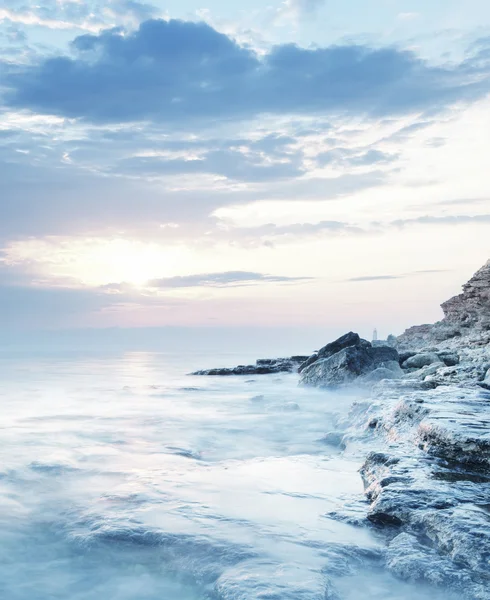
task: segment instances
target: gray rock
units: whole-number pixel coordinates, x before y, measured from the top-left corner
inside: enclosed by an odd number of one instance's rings
[[[405,379],[414,379],[425,380],[426,377],[431,376],[439,372],[440,368],[445,368],[444,363],[440,362],[437,362],[411,372],[405,375]]]
[[[206,376],[230,376],[253,375],[259,375],[289,372],[296,372],[300,363],[304,360],[305,356],[297,356],[288,358],[262,359],[258,359],[255,365],[242,365],[232,368],[218,368],[196,371],[191,375]]]
[[[398,364],[399,357],[396,349],[385,345],[373,347],[370,342],[362,339],[357,334],[350,332],[320,350],[315,360],[310,360],[310,365],[302,365],[301,384],[325,387],[338,386],[354,382],[358,378],[380,368],[385,368],[391,372],[389,376],[393,377],[392,373],[396,373],[397,376],[401,375]]]
[[[442,363],[442,361],[436,353],[420,353],[410,357],[401,365],[405,368],[415,368],[419,369],[425,366],[430,365],[434,363]]]
[[[354,382],[359,377],[386,365],[387,370],[394,372],[394,367],[393,363],[398,362],[398,354],[395,349],[387,346],[373,348],[369,342],[358,338],[357,334],[348,334],[339,340],[342,341],[348,339],[355,341],[355,345],[345,347],[326,358],[320,358],[308,366],[301,373],[301,384],[325,387],[338,386]],[[327,354],[334,348],[342,344],[329,344],[330,349]]]
[[[460,360],[460,359],[459,355],[453,352],[438,352],[437,354],[440,360],[444,362],[446,366],[455,366],[459,364]]]
[[[298,370],[300,373],[309,366],[318,360],[328,358],[345,348],[353,346],[358,346],[369,343],[364,340],[362,340],[358,334],[353,332],[349,332],[336,340],[326,345],[307,359],[303,364],[301,364]]]
[[[327,433],[320,441],[325,444],[331,446],[338,447],[344,450],[345,446],[343,442],[343,438],[346,433],[342,432],[333,431]]]
[[[427,583],[438,586],[442,586],[456,590],[465,598],[467,592],[474,593],[475,587],[467,571],[460,569],[451,560],[439,555],[430,547],[421,543],[415,536],[407,533],[401,533],[392,540],[388,546],[386,563],[388,568],[397,576],[405,580],[414,582]]]
[[[393,379],[399,379],[403,375],[403,371],[400,368],[400,373],[398,373],[392,369],[384,367],[380,367],[375,369],[369,373],[363,376],[359,379],[359,383],[366,384],[374,384],[386,379],[390,380]]]
[[[353,382],[357,378],[373,369],[373,360],[366,348],[357,346],[353,346],[343,349],[329,357],[318,360],[304,369],[301,375],[301,383],[308,385],[318,386],[322,387],[335,386]]]
[[[448,348],[469,347],[484,347],[490,343],[490,259],[463,287],[463,293],[448,300],[441,305],[444,313],[444,319],[434,324],[427,324],[408,328],[398,339],[399,347],[404,350],[420,349],[436,343],[443,342]]]

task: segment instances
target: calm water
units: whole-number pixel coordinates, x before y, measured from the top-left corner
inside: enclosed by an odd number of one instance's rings
[[[448,597],[400,583],[383,571],[381,558],[385,540],[367,527],[354,526],[330,517],[327,513],[349,511],[361,514],[365,507],[358,470],[363,458],[354,451],[343,453],[322,443],[321,438],[348,409],[355,398],[297,387],[296,375],[231,378],[196,378],[185,374],[196,368],[241,363],[252,357],[171,356],[163,354],[129,353],[122,355],[0,356],[0,597],[4,600],[194,600],[209,598],[224,600],[322,600],[326,598],[406,600]]]

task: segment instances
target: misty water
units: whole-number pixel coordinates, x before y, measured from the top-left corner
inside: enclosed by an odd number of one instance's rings
[[[347,511],[362,517],[366,506],[359,471],[363,454],[353,446],[343,453],[320,440],[346,414],[355,397],[298,387],[296,374],[235,378],[199,378],[186,375],[195,368],[232,365],[252,357],[237,356],[179,356],[139,352],[120,355],[85,354],[3,355],[0,359],[1,402],[0,461],[0,598],[7,600],[112,600],[289,599],[312,600],[339,597],[396,600],[449,598],[431,590],[398,581],[383,569],[381,558],[386,536],[365,524],[352,525],[334,516]]]

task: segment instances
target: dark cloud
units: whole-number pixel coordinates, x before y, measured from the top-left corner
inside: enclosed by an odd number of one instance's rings
[[[490,90],[488,64],[480,58],[474,63],[470,58],[458,65],[435,67],[411,52],[389,47],[378,49],[360,45],[329,46],[325,48],[305,49],[291,44],[275,46],[264,55],[259,55],[206,24],[173,20],[146,20],[135,32],[123,34],[120,28],[103,31],[100,35],[82,35],[73,41],[74,56],[48,57],[35,64],[11,67],[4,78],[10,89],[5,100],[11,107],[26,108],[45,113],[84,118],[98,122],[118,122],[149,119],[189,127],[228,119],[249,118],[262,114],[362,114],[380,117],[430,109],[436,112],[456,101],[474,100]]]
[[[150,287],[166,289],[177,288],[202,287],[233,287],[263,283],[286,283],[310,280],[310,278],[300,277],[290,277],[270,275],[253,272],[239,271],[230,271],[218,273],[200,274],[157,279],[149,282]]]

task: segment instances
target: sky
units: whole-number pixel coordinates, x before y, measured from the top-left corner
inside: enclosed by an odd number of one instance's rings
[[[486,0],[294,0],[233,2],[221,0],[157,0],[147,4],[136,0],[4,0],[0,9],[0,325],[4,331],[177,327],[182,328],[289,328],[328,332],[378,329],[380,336],[441,318],[440,302],[459,292],[461,286],[490,256],[490,3]]]

